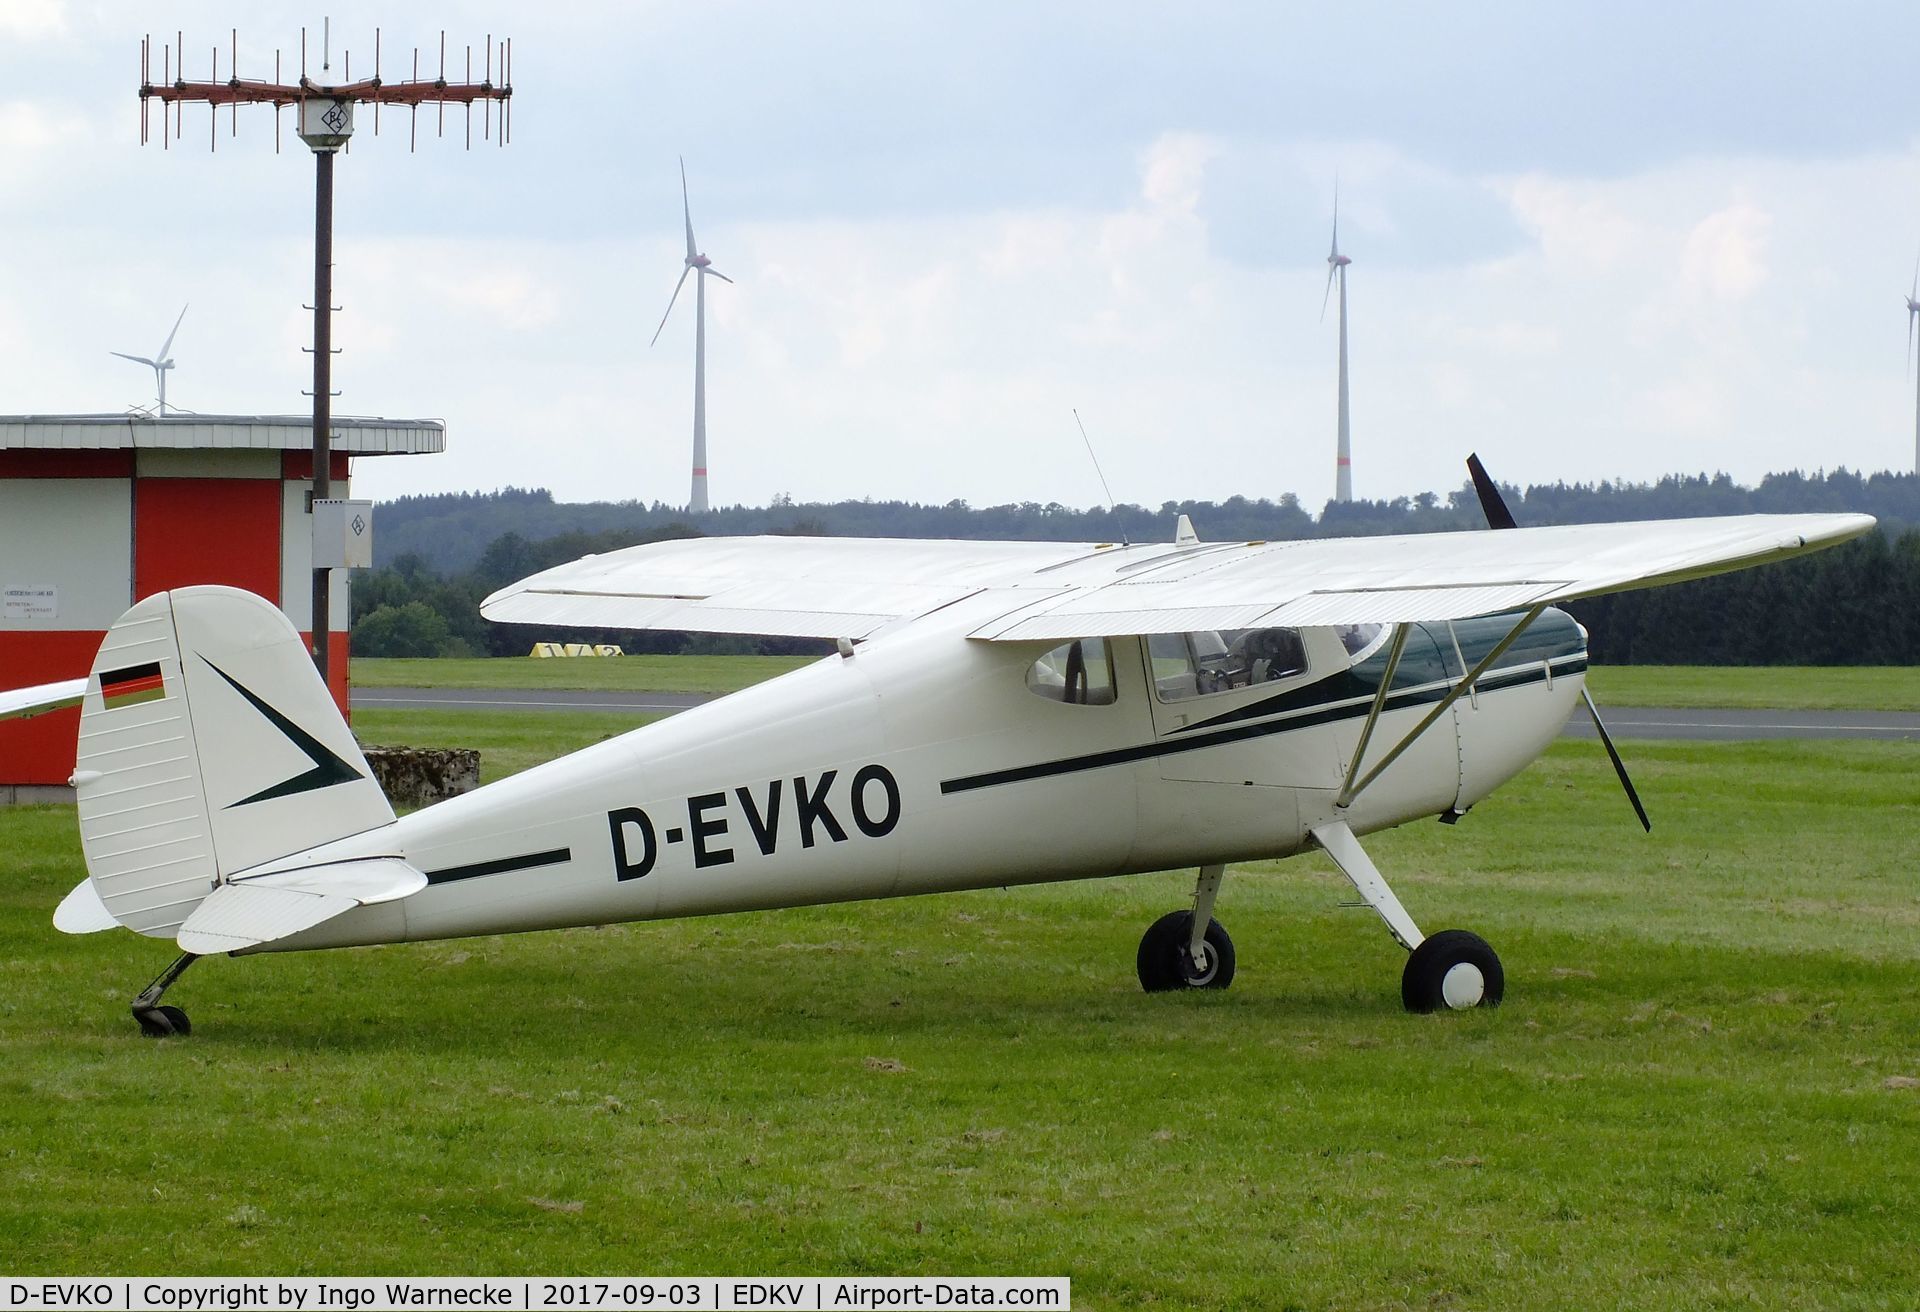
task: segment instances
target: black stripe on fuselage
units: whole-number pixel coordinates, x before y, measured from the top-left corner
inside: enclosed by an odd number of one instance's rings
[[[541,867],[568,862],[571,858],[570,847],[519,856],[503,858],[427,872],[426,876],[430,885],[446,883],[473,878]]]
[[[1285,718],[1178,737],[1140,745],[952,779],[940,783],[941,793],[947,794],[1123,764],[1313,727],[1346,719],[1364,718],[1371,709],[1371,696],[1357,701],[1330,702],[1289,714]],[[1545,666],[1537,664],[1526,667],[1499,669],[1482,676],[1477,685],[1478,691],[1491,692],[1543,681],[1548,677]],[[1445,683],[1389,694],[1385,711],[1400,710],[1440,702],[1455,685]],[[1553,672],[1558,675],[1581,673],[1588,667],[1585,656],[1557,661]]]

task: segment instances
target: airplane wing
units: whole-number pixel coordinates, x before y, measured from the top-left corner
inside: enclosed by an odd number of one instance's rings
[[[1193,548],[1184,556],[1026,608],[978,629],[970,636],[997,642],[1214,629],[1383,623],[1455,619],[1694,579],[1776,561],[1845,541],[1874,527],[1874,517],[1856,514],[1764,515],[1243,544]]]
[[[76,679],[0,692],[0,719],[27,718],[52,711],[80,705],[89,682],[85,677]]]
[[[1703,577],[1789,557],[1856,537],[1875,525],[1870,515],[1766,515],[1299,541],[1135,545],[794,538],[701,538],[642,545],[556,567],[494,593],[480,607],[489,620],[570,626],[820,637],[863,637],[891,621],[922,615],[987,589],[1006,600],[1004,612],[969,635],[987,641],[1027,641],[1212,629],[1374,623],[1460,618]]]
[[[481,614],[493,621],[617,629],[646,629],[827,638],[861,638],[893,620],[921,615],[985,588],[1059,590],[1049,580],[1048,570],[1121,547],[1058,543],[780,537],[681,538],[588,557],[539,573],[494,593],[481,603]]]

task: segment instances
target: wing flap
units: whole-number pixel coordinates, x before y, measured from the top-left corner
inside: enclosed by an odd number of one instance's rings
[[[492,621],[610,629],[645,629],[830,638],[861,638],[896,620],[927,614],[987,586],[1032,587],[1035,574],[1109,548],[1063,543],[772,537],[687,539],[653,543],[582,559],[539,573],[492,594],[481,603],[482,614]]]

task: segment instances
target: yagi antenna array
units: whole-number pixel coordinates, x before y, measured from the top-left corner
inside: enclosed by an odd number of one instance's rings
[[[373,104],[375,135],[380,131],[380,106],[390,103],[410,110],[410,150],[417,146],[417,114],[423,104],[436,107],[436,136],[444,137],[446,106],[465,106],[465,145],[472,148],[472,109],[476,101],[483,106],[482,137],[504,147],[511,135],[512,41],[488,34],[483,45],[482,80],[474,81],[473,47],[465,46],[464,81],[448,81],[446,34],[440,33],[437,73],[423,79],[418,46],[412,51],[411,74],[406,80],[388,83],[382,76],[381,29],[374,29],[374,76],[355,82],[351,76],[351,53],[344,51],[340,84],[317,82],[307,72],[308,29],[301,28],[300,75],[296,82],[283,82],[281,51],[275,48],[272,81],[239,77],[237,29],[231,29],[227,78],[222,78],[218,46],[211,47],[210,76],[206,81],[187,81],[183,32],[172,45],[161,44],[162,70],[158,83],[151,76],[152,36],[141,39],[140,129],[142,145],[151,140],[150,101],[160,100],[160,134],[164,149],[184,134],[184,103],[191,101],[209,104],[209,149],[217,148],[218,107],[230,106],[230,136],[237,136],[238,110],[242,104],[271,104],[276,112],[276,153],[281,146],[280,111],[313,99]],[[323,43],[322,77],[330,74],[330,30]],[[500,103],[498,133],[494,124],[493,103]],[[173,107],[172,132],[167,131],[167,106]]]
[[[431,79],[421,77],[418,48],[413,53],[411,77],[391,84],[383,78],[380,30],[375,28],[373,77],[353,81],[350,52],[342,51],[341,82],[332,83],[330,20],[323,28],[321,81],[308,76],[306,28],[301,29],[299,80],[283,82],[281,53],[275,49],[273,81],[240,78],[237,29],[230,29],[228,76],[222,81],[218,45],[212,47],[209,80],[186,81],[184,35],[178,31],[173,46],[162,46],[161,81],[152,81],[152,36],[141,42],[141,141],[149,141],[151,102],[159,99],[163,148],[183,134],[184,103],[192,101],[209,104],[209,149],[217,147],[218,108],[230,105],[230,134],[236,136],[241,104],[271,104],[276,112],[276,153],[280,148],[280,110],[293,107],[297,134],[312,151],[316,165],[314,318],[312,495],[315,504],[332,496],[331,372],[332,258],[333,173],[336,154],[350,148],[355,104],[372,103],[377,135],[382,105],[406,106],[410,115],[410,147],[417,142],[417,114],[422,105],[437,106],[437,133],[444,135],[445,108],[450,104],[466,107],[466,146],[472,147],[472,106],[478,101],[483,107],[483,137],[504,146],[510,137],[512,41],[486,36],[480,82],[473,81],[472,47],[467,45],[464,82],[448,81],[445,31],[440,36],[438,72]],[[331,567],[315,556],[311,617],[314,660],[324,681],[329,674]],[[494,133],[492,104],[500,102],[499,131]],[[173,129],[168,131],[167,108],[173,106]]]

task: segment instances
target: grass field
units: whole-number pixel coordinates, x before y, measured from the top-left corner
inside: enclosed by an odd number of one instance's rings
[[[1710,667],[1688,666],[1600,666],[1590,670],[1589,685],[1602,705],[1727,708],[1920,711],[1920,667]]]
[[[1071,1273],[1079,1308],[1906,1308],[1920,1282],[1912,1219],[1920,1195],[1919,748],[1896,743],[1637,744],[1634,768],[1659,828],[1641,836],[1592,745],[1565,743],[1457,827],[1411,825],[1368,844],[1424,928],[1477,928],[1503,952],[1509,999],[1498,1011],[1410,1018],[1398,1006],[1399,951],[1320,859],[1235,870],[1219,908],[1239,947],[1239,979],[1225,994],[1142,996],[1131,975],[1139,931],[1190,893],[1182,874],[584,931],[199,964],[173,995],[197,1024],[190,1040],[139,1039],[124,1001],[169,959],[170,945],[117,934],[62,938],[46,916],[81,871],[68,809],[0,812],[0,1125],[0,1268],[49,1273]],[[461,715],[456,736],[514,752],[507,765],[603,735],[612,719]],[[431,716],[358,716],[368,736],[432,741],[450,730]]]
[[[556,658],[432,659],[354,658],[351,673],[356,686],[474,689],[504,688],[673,692],[732,692],[810,663],[815,657],[633,655],[615,658]]]
[[[1594,668],[1589,680],[1602,705],[1831,710],[1920,710],[1920,667],[1810,668],[1616,666]],[[605,659],[538,659],[414,660],[358,658],[352,663],[355,684],[367,687],[518,688],[684,692],[729,692],[794,669],[813,657],[631,656]]]

